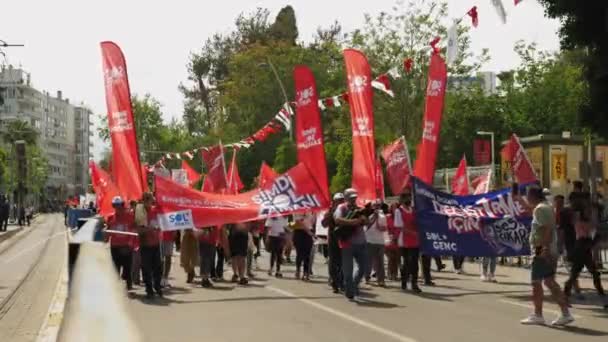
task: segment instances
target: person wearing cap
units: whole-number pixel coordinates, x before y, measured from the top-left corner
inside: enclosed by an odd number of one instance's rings
[[[338,239],[335,233],[336,225],[334,218],[334,214],[336,210],[344,201],[344,197],[342,193],[336,193],[333,198],[333,199],[330,209],[325,214],[322,221],[323,226],[328,229],[328,258],[329,256],[328,269],[329,279],[334,293],[338,293],[343,289],[342,264],[342,258],[340,248],[338,243]]]
[[[366,241],[363,226],[370,224],[367,216],[361,212],[356,203],[358,196],[356,189],[346,189],[344,195],[346,202],[338,206],[334,214],[335,222],[338,228],[336,232],[338,237],[338,242],[341,249],[342,259],[342,268],[344,280],[345,291],[345,295],[349,300],[353,300],[358,293],[358,286],[367,271],[367,260]],[[357,273],[353,277],[354,263],[357,263]]]
[[[157,219],[158,211],[154,206],[154,196],[147,192],[143,194],[142,203],[138,203],[135,209],[135,219],[140,239],[140,250],[143,278],[146,289],[146,297],[149,299],[153,298],[155,292],[159,297],[163,297],[162,286],[161,288],[162,271],[160,247],[160,232],[158,218]]]
[[[371,267],[368,267],[366,275],[366,282],[370,283],[372,270],[374,270],[379,287],[385,287],[385,276],[384,263],[385,243],[387,239],[387,219],[382,209],[382,201],[378,199],[372,203],[373,214],[369,216],[369,223],[366,227],[365,233],[366,237],[369,260],[368,262]]]
[[[132,275],[131,271],[134,237],[124,234],[118,232],[133,232],[135,227],[135,221],[132,213],[125,208],[124,201],[119,195],[112,199],[112,205],[114,209],[114,213],[108,217],[106,224],[106,229],[117,232],[107,234],[110,242],[110,247],[112,259],[115,267],[120,275],[122,271],[122,276],[126,282],[127,289],[132,291]]]

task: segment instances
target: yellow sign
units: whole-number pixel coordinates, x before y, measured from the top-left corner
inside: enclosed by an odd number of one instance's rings
[[[556,153],[552,154],[551,161],[551,181],[565,181],[567,177],[567,172],[566,153]]]
[[[526,153],[535,171],[536,175],[542,184],[543,180],[543,149],[540,147],[532,147],[530,148],[525,148]]]

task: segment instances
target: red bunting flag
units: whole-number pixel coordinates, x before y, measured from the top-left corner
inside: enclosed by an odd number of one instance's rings
[[[104,77],[109,130],[112,146],[112,175],[123,198],[127,203],[131,200],[140,200],[144,191],[144,181],[139,158],[139,151],[136,136],[129,85],[128,80],[126,62],[123,54],[119,47],[113,42],[101,42],[103,72]]]
[[[268,217],[281,216],[309,211],[320,211],[329,207],[329,202],[324,199],[324,195],[304,164],[298,165],[276,178],[274,182],[263,187],[249,192],[233,195],[200,192],[194,189],[182,186],[166,178],[160,177],[155,177],[156,200],[162,212],[158,217],[162,230],[178,230],[199,227],[213,226],[264,219]]]
[[[206,181],[208,181],[211,186],[210,192],[214,192],[219,193],[228,188],[224,155],[224,151],[221,143],[211,148],[202,150],[202,157],[206,167],[207,171]]]
[[[467,13],[467,15],[471,17],[472,24],[474,27],[478,27],[479,21],[478,15],[477,6],[473,6]]]
[[[323,134],[319,109],[317,105],[318,101],[318,95],[314,77],[311,70],[305,66],[296,66],[293,73],[296,95],[296,141],[298,161],[306,165],[323,192],[326,199],[329,200],[330,196],[328,186],[328,180],[326,158],[324,149]]]
[[[431,57],[427,85],[425,111],[423,123],[423,129],[421,142],[417,151],[414,171],[414,175],[426,183],[432,185],[434,177],[441,125],[447,79],[447,68],[445,63],[439,54],[435,53]]]
[[[261,166],[260,172],[258,178],[258,187],[264,188],[265,187],[269,184],[271,184],[278,177],[278,173],[276,171],[266,164],[265,160]]]
[[[347,49],[343,52],[345,62],[349,93],[349,100],[351,115],[353,154],[353,165],[352,186],[358,193],[358,201],[363,202],[376,200],[376,180],[374,130],[373,99],[373,93],[371,85],[371,70],[368,61],[364,54],[359,51],[352,49]]]
[[[398,195],[402,193],[405,188],[409,185],[411,178],[411,163],[407,144],[403,136],[387,146],[382,150],[382,157],[385,161],[388,180],[391,191],[393,195]]]
[[[182,160],[181,168],[185,170],[187,175],[188,181],[188,182],[191,187],[200,180],[201,176],[194,168],[189,165],[186,161]]]
[[[107,218],[107,217],[115,212],[112,206],[112,199],[120,194],[117,187],[112,180],[109,174],[94,162],[90,160],[89,167],[92,185],[95,191],[98,211],[100,215]]]
[[[515,133],[513,133],[509,141],[501,151],[502,158],[508,162],[510,166],[510,170],[514,180],[520,184],[524,184],[536,182],[538,180],[533,166],[529,159],[525,150],[521,144],[519,139]]]
[[[452,193],[456,195],[464,196],[469,194],[469,185],[467,167],[466,156],[463,156],[460,162],[451,184]]]
[[[244,189],[244,185],[241,180],[239,173],[238,166],[236,160],[236,148],[233,152],[231,163],[228,169],[228,191],[225,193],[232,194],[237,194]]]

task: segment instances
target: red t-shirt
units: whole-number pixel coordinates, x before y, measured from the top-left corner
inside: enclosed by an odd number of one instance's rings
[[[125,232],[134,232],[135,222],[133,213],[129,211],[125,211],[124,213],[119,214],[115,213],[108,217],[107,224],[109,230],[113,230]],[[114,234],[110,233],[110,245],[114,247],[133,246],[136,239],[136,237],[127,235],[119,234]]]
[[[220,229],[219,227],[215,226],[211,227],[207,227],[200,229],[198,233],[199,235],[199,241],[202,242],[209,244],[216,245],[219,243]]]
[[[142,246],[158,246],[160,243],[159,224],[157,216],[159,211],[156,207],[152,207],[147,211],[148,227],[150,228],[154,228],[155,230],[144,234],[143,238],[140,242]]]
[[[418,231],[415,219],[413,208],[406,208],[400,207],[396,210],[400,210],[404,225],[404,230],[402,236],[403,242],[403,246],[407,248],[414,248],[419,247],[419,240]]]
[[[165,242],[169,242],[174,241],[176,234],[176,232],[174,231],[161,231],[161,240]]]

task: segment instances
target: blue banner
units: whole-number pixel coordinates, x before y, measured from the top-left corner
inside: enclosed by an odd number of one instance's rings
[[[510,188],[484,194],[467,196],[456,196],[438,191],[416,178],[414,178],[414,203],[417,223],[420,234],[421,253],[428,255],[454,255],[475,257],[488,256],[509,256],[530,255],[529,239],[531,220],[531,215],[522,199],[512,195]]]

